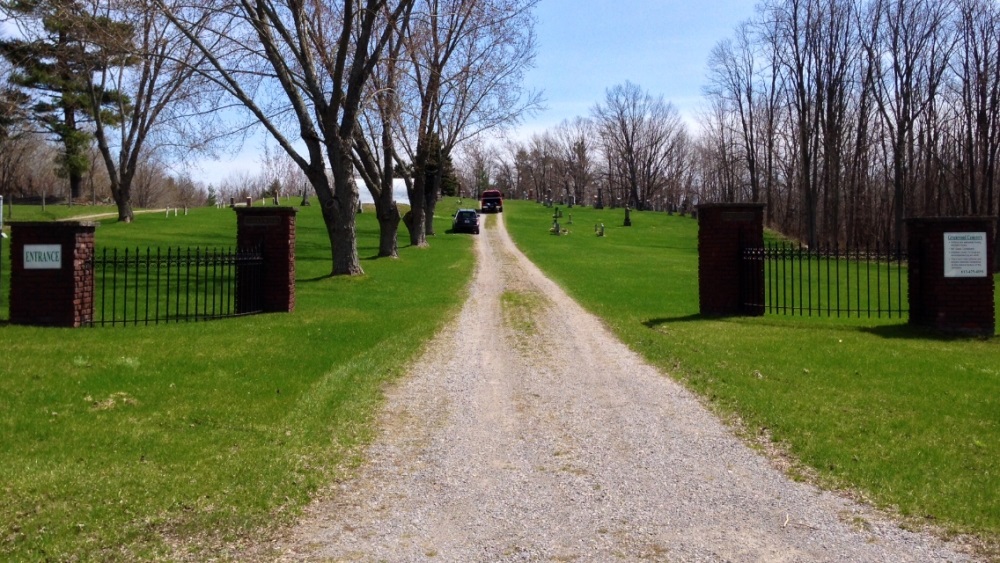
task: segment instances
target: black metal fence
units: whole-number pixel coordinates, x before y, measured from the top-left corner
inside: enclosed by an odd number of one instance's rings
[[[9,262],[6,249],[7,243],[6,236],[0,227],[0,302],[6,302],[8,298],[9,292],[8,280],[9,276],[9,269],[4,268]],[[8,309],[0,309],[0,318],[6,318],[9,314]],[[2,213],[2,198],[0,198],[0,213]],[[5,277],[5,269],[7,273],[7,277]]]
[[[192,248],[147,249],[143,252],[137,247],[133,249],[106,249],[94,255],[93,264],[95,294],[92,326],[153,324],[186,321],[198,321],[258,313],[262,311],[262,284],[263,257],[260,249],[227,250]]]
[[[744,306],[749,309],[758,309],[767,313],[806,316],[902,317],[908,314],[908,302],[907,257],[900,247],[888,248],[880,246],[850,249],[830,248],[810,249],[786,242],[743,249],[743,272],[753,272],[763,268],[764,276],[745,276],[750,282],[743,286]]]

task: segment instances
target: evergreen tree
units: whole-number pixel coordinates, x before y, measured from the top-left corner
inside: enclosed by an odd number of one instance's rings
[[[15,89],[10,88],[0,91],[0,144],[6,141],[18,137],[17,132],[20,126],[26,119],[26,107],[28,103],[27,97],[22,93]]]
[[[428,159],[425,167],[426,177],[426,185],[430,194],[436,199],[440,196],[455,196],[457,192],[458,180],[450,154],[442,147],[440,138],[437,134],[433,134],[429,142],[430,150]]]
[[[9,82],[32,96],[31,112],[35,121],[56,138],[62,148],[56,164],[59,175],[69,179],[72,199],[80,196],[84,175],[89,168],[90,160],[87,153],[93,138],[85,126],[99,110],[105,122],[120,122],[122,116],[111,108],[123,99],[121,94],[94,84],[92,78],[96,71],[131,63],[128,57],[131,28],[108,18],[87,13],[83,4],[72,0],[14,0],[0,2],[0,11],[21,23],[21,29],[29,32],[25,38],[0,40],[0,54],[15,67]]]

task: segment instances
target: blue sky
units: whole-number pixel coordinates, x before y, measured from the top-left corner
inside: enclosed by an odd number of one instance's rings
[[[754,14],[754,2],[745,0],[541,0],[536,10],[538,49],[535,68],[527,76],[527,86],[544,91],[548,109],[525,122],[519,136],[553,127],[565,119],[589,115],[591,108],[604,99],[606,90],[629,80],[655,96],[661,95],[676,106],[687,122],[691,123],[701,102],[709,53],[716,43],[732,35],[737,24]]]
[[[732,35],[737,24],[754,15],[754,1],[743,0],[541,0],[536,9],[538,49],[535,68],[526,75],[526,86],[543,92],[547,109],[526,120],[513,136],[521,139],[556,126],[563,120],[589,115],[592,106],[604,100],[606,90],[629,80],[655,96],[661,95],[676,106],[687,123],[693,124],[701,103],[709,53],[717,42]],[[239,155],[222,157],[218,163],[204,163],[200,180],[216,183],[234,170],[255,170],[258,163],[254,141],[249,140]]]
[[[693,124],[702,100],[701,91],[706,82],[706,64],[710,50],[718,41],[732,36],[735,25],[753,15],[755,1],[747,0],[541,0],[536,8],[538,50],[535,67],[526,75],[526,87],[543,91],[547,109],[525,120],[514,136],[523,139],[577,116],[587,116],[594,105],[603,101],[607,89],[629,80],[655,96],[661,95],[676,106],[687,123]],[[261,140],[259,136],[247,141],[238,155],[223,155],[218,162],[203,162],[191,174],[204,182],[216,182],[238,170],[257,171]]]

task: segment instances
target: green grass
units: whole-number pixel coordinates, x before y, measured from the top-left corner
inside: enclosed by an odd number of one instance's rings
[[[855,490],[878,505],[896,510],[912,524],[933,523],[951,532],[972,533],[993,544],[995,557],[1000,533],[1000,338],[984,339],[943,338],[907,326],[898,319],[808,318],[769,315],[758,318],[702,318],[698,313],[697,264],[697,223],[693,218],[633,211],[631,228],[623,228],[623,211],[574,208],[570,236],[549,235],[552,210],[527,202],[507,202],[504,216],[519,248],[586,307],[606,320],[611,329],[634,349],[706,399],[722,416],[739,420],[748,439],[772,441],[798,461],[797,474],[807,474],[825,486]],[[594,236],[593,225],[604,222],[607,236]]]
[[[403,247],[400,260],[376,260],[377,228],[372,213],[359,216],[359,248],[366,277],[329,279],[329,250],[316,206],[298,214],[297,304],[295,313],[166,326],[64,330],[0,325],[0,488],[0,560],[129,560],[165,557],[172,547],[203,555],[216,553],[225,542],[255,540],[289,519],[324,485],[348,472],[360,445],[373,437],[372,419],[384,384],[396,378],[461,301],[472,267],[469,236],[440,234],[427,251]],[[569,236],[550,235],[552,210],[530,203],[508,201],[503,215],[525,253],[634,348],[700,394],[722,414],[738,416],[748,437],[772,439],[801,463],[797,469],[827,486],[849,488],[918,522],[932,522],[954,532],[970,532],[995,543],[1000,537],[1000,339],[943,339],[888,320],[781,317],[705,319],[697,315],[697,224],[691,218],[633,211],[633,228],[622,228],[622,210],[565,209],[561,222]],[[134,226],[104,223],[97,231],[98,246],[230,246],[235,240],[235,218],[230,210],[197,209],[189,217],[140,216]],[[514,315],[535,305],[528,295],[504,294],[505,312]],[[448,229],[450,206],[439,206],[439,234]],[[15,207],[15,220],[37,220],[26,207]],[[6,311],[7,279],[2,279],[0,310]],[[594,237],[593,226],[604,222],[606,237]],[[3,277],[10,270],[4,242]]]
[[[5,198],[4,219],[4,224],[14,221],[26,222],[31,221],[47,221],[58,220],[82,216],[113,213],[117,217],[117,207],[113,205],[83,205],[47,204],[44,209],[39,205],[24,205],[18,204],[10,205],[9,199]]]
[[[317,206],[300,210],[297,221],[297,300],[295,312],[207,322],[124,328],[48,329],[0,325],[0,471],[0,560],[128,560],[162,558],[173,548],[204,554],[216,553],[227,542],[258,539],[289,519],[322,487],[349,470],[360,445],[373,436],[372,417],[386,383],[398,377],[437,329],[457,311],[472,271],[471,236],[434,236],[431,249],[402,248],[400,260],[377,259],[377,227],[373,213],[359,215],[359,250],[366,276],[354,278],[329,278],[329,249]],[[97,246],[170,245],[232,245],[235,239],[235,216],[229,209],[196,209],[187,217],[141,216],[134,225],[102,224],[97,233]],[[439,233],[451,225],[442,215]]]

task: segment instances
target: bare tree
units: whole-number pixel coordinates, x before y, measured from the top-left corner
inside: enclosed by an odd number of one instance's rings
[[[405,28],[395,29],[389,28],[391,34],[386,55],[376,68],[366,98],[369,102],[362,115],[364,126],[356,129],[353,156],[356,168],[373,198],[380,231],[379,257],[398,257],[398,228],[401,218],[394,196],[395,163],[397,152],[393,125],[398,122],[400,109],[398,88],[400,68],[400,57],[406,36]],[[403,20],[409,21],[408,15]]]
[[[776,52],[780,54],[778,63],[787,77],[789,103],[793,110],[796,146],[794,151],[798,154],[797,167],[794,182],[798,186],[803,209],[798,213],[805,223],[803,229],[809,245],[815,246],[818,242],[818,194],[815,168],[817,161],[819,112],[815,78],[817,72],[815,50],[818,45],[819,0],[779,0],[767,7],[769,21],[773,22],[771,32]]]
[[[945,24],[950,12],[950,3],[933,0],[876,0],[873,19],[879,27],[880,46],[875,47],[876,52],[886,53],[888,57],[876,58],[876,62],[885,62],[878,68],[875,92],[879,111],[888,130],[892,157],[893,185],[893,225],[894,241],[902,242],[905,211],[915,185],[915,135],[917,122],[926,112],[939,89],[954,43]]]
[[[723,202],[736,202],[748,199],[749,194],[743,194],[741,188],[745,183],[747,168],[741,156],[743,150],[737,135],[738,127],[727,103],[719,97],[710,97],[710,107],[701,116],[702,133],[694,146],[692,158],[700,194],[706,201]],[[679,206],[682,202],[678,199],[670,201]]]
[[[195,71],[201,64],[203,55],[157,11],[153,0],[91,0],[90,10],[93,16],[115,20],[132,31],[130,36],[101,38],[109,44],[105,50],[126,53],[118,66],[103,66],[96,71],[97,79],[90,89],[90,102],[93,108],[95,136],[109,176],[112,194],[118,209],[118,221],[133,222],[132,185],[147,145],[162,152],[165,145],[195,147],[202,141],[188,136],[171,139],[166,136],[167,128],[174,132],[190,130],[185,124],[196,116],[204,119],[207,112],[200,107],[203,102],[213,105],[203,94],[206,89],[204,81]],[[109,122],[99,108],[108,102],[102,98],[102,93],[109,90],[120,92],[121,96],[111,100],[116,106],[115,119]]]
[[[516,198],[521,197],[521,175],[522,167],[518,166],[518,154],[524,151],[519,143],[507,139],[500,147],[493,147],[494,152],[492,157],[493,167],[496,171],[495,186],[509,198]]]
[[[358,257],[356,238],[356,213],[359,199],[352,154],[361,105],[367,85],[395,29],[403,27],[413,0],[344,0],[340,3],[304,2],[282,2],[267,0],[212,1],[182,9],[173,9],[160,0],[158,6],[208,60],[204,72],[254,116],[257,121],[302,170],[317,194],[331,246],[332,275],[354,275],[363,273]]]
[[[959,0],[957,13],[959,42],[954,65],[960,84],[961,155],[960,162],[964,164],[958,174],[966,187],[970,213],[997,216],[1000,212],[997,190],[997,161],[1000,150],[1000,10],[996,2],[988,0]],[[1000,229],[996,229],[994,264],[1000,272]]]
[[[556,183],[559,153],[558,145],[550,131],[545,133],[533,135],[529,142],[529,154],[530,166],[528,167],[529,197],[533,197],[537,202],[551,201],[553,195],[552,188]]]
[[[407,107],[404,111],[403,135],[406,157],[397,158],[401,165],[412,164],[413,181],[408,187],[412,215],[411,244],[425,247],[427,234],[433,231],[433,210],[441,185],[428,186],[426,170],[434,140],[439,138],[441,154],[448,154],[460,141],[473,137],[486,130],[514,123],[519,116],[538,106],[538,95],[524,93],[521,84],[523,74],[532,64],[535,51],[533,8],[539,0],[421,0],[409,27],[406,51],[410,58],[412,83],[405,87]]]
[[[722,41],[713,48],[709,58],[709,66],[711,86],[707,90],[708,95],[719,99],[720,103],[724,104],[724,111],[733,113],[736,117],[737,134],[742,142],[742,148],[750,184],[750,201],[760,202],[761,171],[760,156],[763,145],[758,137],[761,132],[757,114],[759,107],[758,66],[756,62],[755,46],[752,39],[750,22],[745,22],[736,28],[736,42],[728,39]]]
[[[997,3],[990,0],[767,0],[750,23],[737,28],[734,39],[719,42],[711,59],[710,111],[705,114],[695,161],[702,192],[718,199],[741,197],[746,184],[752,196],[758,183],[762,183],[772,223],[812,245],[822,242],[902,241],[903,218],[931,214],[996,214],[996,162],[1000,132],[1000,45]],[[742,150],[733,154],[734,138]]]
[[[564,121],[556,128],[555,136],[562,152],[561,157],[564,162],[564,171],[563,182],[570,202],[584,204],[588,202],[595,174],[595,142],[594,125],[592,121],[583,117],[578,117],[571,121]]]
[[[605,103],[594,108],[593,112],[597,127],[600,132],[605,156],[609,164],[608,175],[621,183],[621,197],[625,198],[624,203],[640,209],[648,208],[655,197],[663,193],[682,156],[686,140],[686,134],[678,113],[674,106],[664,101],[662,96],[655,98],[630,81],[607,90]]]
[[[474,141],[462,144],[459,160],[459,173],[462,185],[467,186],[470,197],[477,197],[485,190],[494,188],[493,178],[496,174],[495,160],[489,149],[482,142]]]

